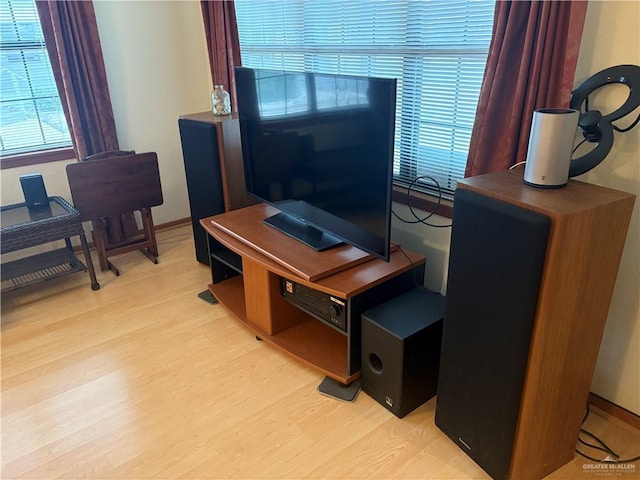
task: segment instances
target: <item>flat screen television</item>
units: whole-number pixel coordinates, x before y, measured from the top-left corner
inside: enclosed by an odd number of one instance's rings
[[[235,69],[237,101],[247,191],[256,198],[277,208],[280,212],[264,221],[271,226],[319,251],[346,243],[389,262],[396,93],[396,80],[328,74],[289,72],[239,67]]]

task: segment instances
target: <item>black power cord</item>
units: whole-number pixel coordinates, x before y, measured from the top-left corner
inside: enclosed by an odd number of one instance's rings
[[[618,132],[623,133],[627,132],[634,128],[639,122],[640,124],[640,113],[637,118],[627,127],[624,128],[620,127],[615,126],[617,125],[612,124],[613,129]],[[585,99],[585,113],[590,110],[589,109],[589,100],[588,95]]]
[[[432,177],[423,175],[414,178],[408,186],[406,196],[406,203],[412,215],[414,216],[415,220],[408,220],[401,217],[394,211],[392,209],[392,213],[396,218],[404,223],[413,224],[422,223],[422,224],[436,228],[450,228],[453,224],[440,225],[427,222],[428,219],[437,213],[442,201],[442,190],[440,185],[436,179]],[[411,193],[415,184],[423,179],[427,179],[431,181],[435,184],[438,194],[438,199],[435,207],[424,217],[419,217],[416,213],[411,203]]]
[[[633,128],[639,123],[640,123],[640,116],[639,114],[635,121],[632,122],[629,126],[625,128],[617,127],[618,126],[612,124],[613,129],[618,132],[623,133],[630,131]]]
[[[579,435],[578,442],[588,447],[607,453],[609,457],[613,457],[613,459],[598,459],[590,456],[582,452],[577,448],[574,450],[581,456],[597,463],[631,463],[640,460],[640,456],[627,459],[620,459],[618,454],[614,451],[603,441],[598,437],[584,428],[580,428],[580,433],[589,437],[597,442],[597,445],[584,441]],[[590,413],[589,405],[587,403],[585,413],[581,425],[584,425]]]
[[[424,277],[421,281],[417,276],[417,275],[416,271],[420,269],[412,269],[412,278],[415,288],[419,288],[424,286]],[[411,259],[408,255],[403,249],[401,245],[398,245],[398,250],[405,258],[408,261],[409,265],[413,265],[413,263]]]

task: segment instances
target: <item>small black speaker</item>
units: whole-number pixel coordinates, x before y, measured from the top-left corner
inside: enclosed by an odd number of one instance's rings
[[[28,209],[37,209],[47,207],[49,206],[48,195],[44,183],[43,178],[41,174],[27,174],[19,177],[25,200]]]
[[[443,320],[446,307],[445,297],[423,288],[416,288],[362,313],[362,390],[394,414],[401,418],[420,406],[436,394]]]

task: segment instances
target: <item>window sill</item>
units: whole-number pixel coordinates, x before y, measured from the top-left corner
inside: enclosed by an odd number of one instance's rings
[[[3,157],[0,162],[0,169],[6,169],[52,162],[63,160],[72,160],[76,157],[73,148],[61,148],[63,149],[50,150],[34,153],[28,153]]]
[[[437,208],[436,214],[443,217],[452,219],[453,213],[453,202],[448,200],[443,199],[438,208],[438,199],[434,196],[418,192],[412,191],[410,195],[410,199],[411,207],[416,208],[429,213],[433,211]],[[392,200],[402,204],[407,205],[407,192],[406,188],[401,187],[394,185],[392,191]]]

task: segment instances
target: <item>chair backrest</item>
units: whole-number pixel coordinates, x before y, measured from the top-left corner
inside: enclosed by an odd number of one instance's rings
[[[83,221],[89,220],[156,206],[163,204],[163,199],[157,157],[155,151],[146,153],[133,154],[68,164],[66,170],[74,205],[79,210]]]

